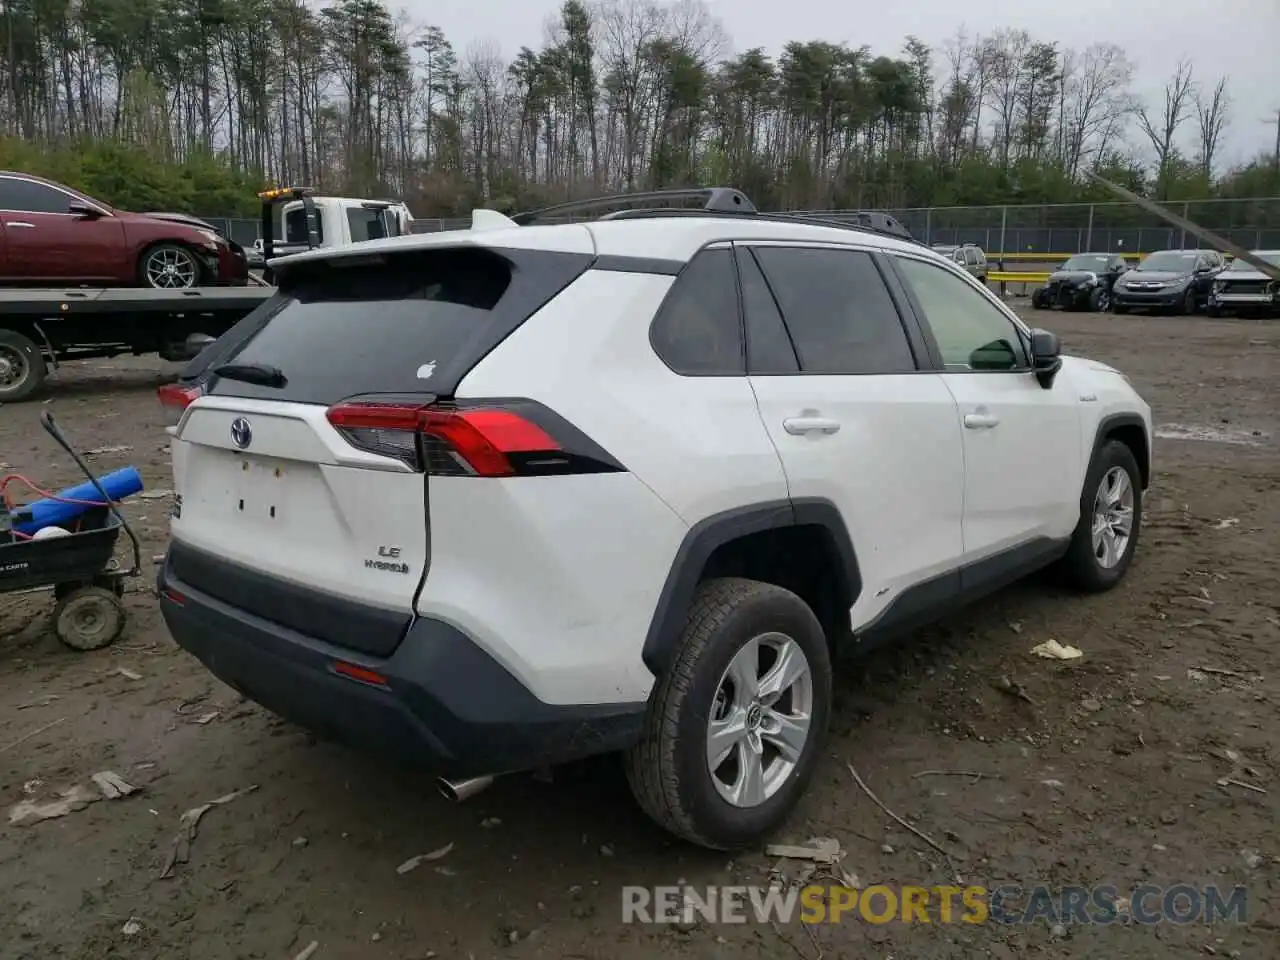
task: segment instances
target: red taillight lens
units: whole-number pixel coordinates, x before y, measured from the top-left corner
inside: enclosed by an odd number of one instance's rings
[[[342,433],[347,442],[362,450],[394,458],[434,475],[511,476],[517,472],[510,455],[560,452],[561,447],[545,430],[513,411],[491,407],[464,409],[357,402],[336,405],[327,411],[328,421]]]
[[[188,406],[196,399],[202,395],[203,391],[202,387],[186,387],[176,384],[168,384],[157,389],[157,397],[165,412],[167,426],[176,426],[180,421],[183,414]]]

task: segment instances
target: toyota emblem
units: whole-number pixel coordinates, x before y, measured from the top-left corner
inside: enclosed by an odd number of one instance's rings
[[[230,429],[231,439],[236,446],[241,449],[247,448],[250,444],[252,440],[252,430],[249,421],[241,416],[232,421]]]

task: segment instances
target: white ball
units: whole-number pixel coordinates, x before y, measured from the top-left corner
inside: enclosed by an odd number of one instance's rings
[[[37,540],[67,536],[71,535],[69,530],[56,526],[48,526],[40,529],[34,533],[33,538]]]

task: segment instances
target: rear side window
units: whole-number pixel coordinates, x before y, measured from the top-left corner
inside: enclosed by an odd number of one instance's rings
[[[752,375],[793,374],[800,372],[798,360],[778,307],[749,248],[740,248],[737,258],[740,277],[747,346],[748,370]]]
[[[745,371],[736,271],[731,249],[703,250],[691,260],[676,279],[651,328],[651,341],[655,351],[673,371],[682,375],[725,376],[743,375]]]
[[[913,372],[916,366],[904,328],[886,285],[870,255],[860,251],[789,247],[757,247],[754,251],[781,311],[805,373],[826,374],[887,374]]]
[[[429,394],[450,396],[463,376],[485,355],[588,267],[591,255],[505,249],[502,254],[478,247],[407,252],[375,257],[344,257],[287,265],[281,273],[280,301],[261,329],[250,332],[241,347],[221,362],[278,369],[286,378],[283,386],[265,386],[219,376],[210,391],[216,394],[329,405],[353,396],[373,394]]]

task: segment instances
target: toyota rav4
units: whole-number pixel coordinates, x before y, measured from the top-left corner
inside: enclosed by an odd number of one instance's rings
[[[246,696],[327,736],[430,766],[459,798],[500,775],[606,752],[621,752],[639,806],[674,834],[714,849],[751,845],[779,825],[814,774],[832,707],[832,664],[1052,563],[1087,592],[1115,587],[1133,560],[1151,468],[1151,412],[1123,375],[1105,364],[1062,355],[1054,334],[1030,328],[962,268],[921,246],[879,232],[756,212],[633,210],[586,222],[538,227],[487,214],[469,231],[395,238],[275,260],[280,294],[226,335],[197,382],[169,389],[175,491],[171,542],[158,579],[163,617],[177,642]]]

